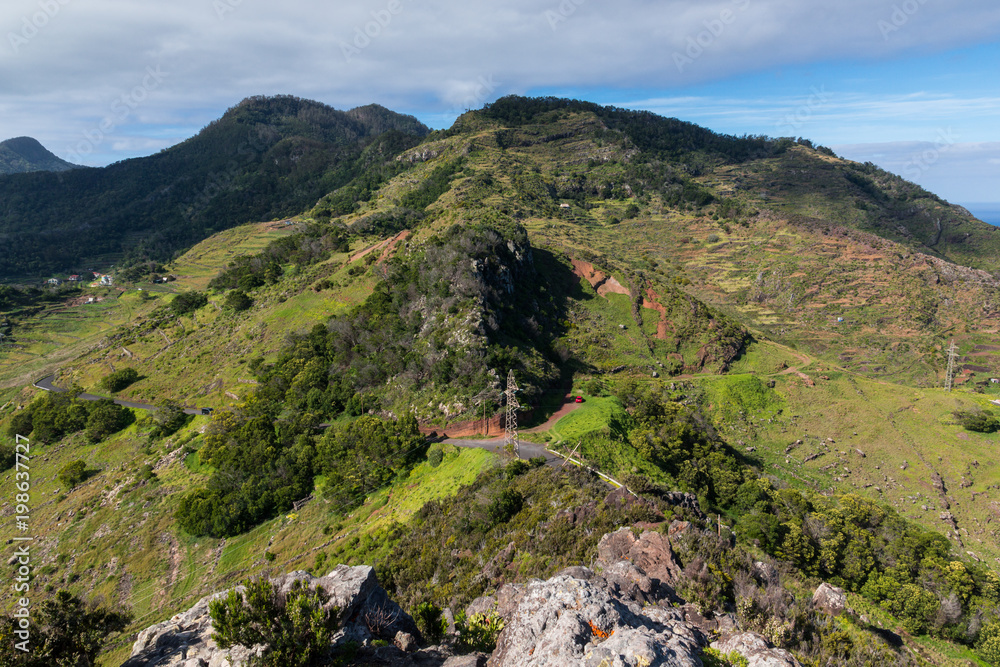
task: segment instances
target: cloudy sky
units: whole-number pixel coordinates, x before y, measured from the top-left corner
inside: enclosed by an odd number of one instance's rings
[[[852,159],[870,160],[959,203],[1000,202],[1000,5],[994,0],[743,0],[358,0],[348,3],[313,0],[5,0],[0,7],[0,138],[31,135],[65,159],[94,166],[152,153],[186,139],[248,94],[295,94],[345,109],[373,102],[416,116],[432,127],[447,127],[460,112],[511,93],[568,96],[676,116],[724,132],[807,137]]]

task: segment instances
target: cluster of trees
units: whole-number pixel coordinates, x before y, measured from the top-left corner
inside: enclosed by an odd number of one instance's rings
[[[7,667],[89,667],[97,664],[97,657],[112,635],[124,631],[131,619],[131,614],[112,611],[106,608],[86,603],[66,590],[58,590],[54,596],[37,604],[35,597],[31,598],[33,604],[30,627],[30,640],[23,642],[27,651],[20,650],[21,639],[16,633],[20,628],[19,619],[9,616],[0,619],[0,665]]]
[[[46,392],[23,410],[12,417],[8,429],[11,437],[17,434],[45,443],[53,442],[67,435],[83,431],[90,442],[98,442],[130,425],[135,419],[132,411],[116,404],[109,399],[94,401],[83,401],[76,398],[80,390],[62,393]]]
[[[682,161],[700,157],[716,161],[737,162],[772,156],[780,152],[777,140],[762,136],[735,136],[719,134],[691,123],[659,116],[650,112],[608,107],[578,100],[549,97],[529,98],[511,95],[486,105],[478,114],[501,122],[512,127],[545,122],[550,114],[562,112],[590,112],[596,114],[610,130],[620,132],[642,151],[662,158]]]
[[[205,437],[205,444],[199,452],[200,459],[215,469],[206,487],[191,492],[182,499],[176,515],[181,527],[193,535],[230,536],[243,532],[278,513],[290,510],[294,501],[304,498],[313,491],[315,477],[322,474],[327,480],[324,492],[344,512],[361,503],[368,494],[384,485],[423,457],[425,443],[412,416],[405,416],[399,420],[384,420],[370,416],[332,426],[320,439],[314,435],[315,423],[275,421],[262,405],[250,403],[252,417],[231,412],[218,413]]]
[[[261,286],[275,284],[284,272],[283,264],[306,266],[326,260],[332,252],[344,252],[349,248],[350,234],[343,225],[308,225],[304,230],[273,241],[258,254],[239,257],[209,283],[209,287],[220,290],[233,289],[249,292]]]

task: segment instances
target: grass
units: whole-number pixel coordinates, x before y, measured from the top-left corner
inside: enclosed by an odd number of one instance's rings
[[[563,417],[557,422],[547,434],[556,442],[567,442],[571,444],[577,439],[587,433],[605,428],[615,410],[619,408],[619,402],[613,397],[585,396],[585,401],[577,409]]]

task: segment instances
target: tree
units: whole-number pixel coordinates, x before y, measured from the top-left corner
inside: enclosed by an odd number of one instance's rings
[[[96,402],[87,420],[85,433],[89,440],[95,443],[102,440],[108,436],[125,428],[134,421],[134,415],[130,410],[119,405],[107,398]]]
[[[243,290],[232,290],[227,295],[224,301],[224,307],[239,312],[249,309],[253,304],[253,299],[247,295]]]
[[[139,373],[133,368],[126,368],[115,372],[105,377],[100,384],[110,392],[115,393],[121,391],[140,379]]]
[[[214,629],[213,638],[221,648],[228,648],[236,644],[249,647],[261,644],[267,646],[260,657],[251,659],[251,665],[263,667],[305,667],[318,664],[329,650],[331,636],[336,627],[336,609],[325,607],[329,596],[323,588],[310,589],[300,580],[294,581],[289,591],[283,595],[269,580],[261,578],[245,581],[245,591],[231,590],[226,598],[211,601],[209,607]]]
[[[76,486],[85,479],[86,463],[82,460],[77,460],[68,464],[61,469],[58,476],[61,482],[66,486],[71,488]]]
[[[131,614],[115,612],[104,608],[86,604],[66,590],[59,590],[54,597],[43,602],[37,614],[32,620],[30,651],[25,654],[14,647],[13,631],[17,620],[6,616],[0,623],[0,666],[49,667],[89,667],[96,664],[96,658],[110,634],[123,631],[131,620]]]
[[[193,313],[208,303],[207,295],[201,292],[195,291],[180,293],[171,301],[170,306],[174,313],[178,315]]]

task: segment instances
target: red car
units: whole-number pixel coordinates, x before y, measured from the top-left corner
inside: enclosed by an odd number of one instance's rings
[[[576,396],[574,400],[576,404],[577,403],[582,403],[584,402],[584,398],[581,396]]]

